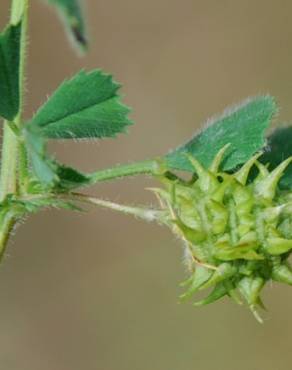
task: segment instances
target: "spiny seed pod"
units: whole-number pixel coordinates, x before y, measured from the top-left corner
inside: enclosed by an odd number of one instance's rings
[[[193,295],[197,291],[212,287],[211,293],[204,299],[196,303],[197,306],[211,303],[226,295],[234,299],[238,304],[244,299],[258,320],[261,320],[257,312],[257,307],[264,307],[260,297],[260,293],[266,283],[271,280],[292,285],[292,270],[289,265],[288,259],[292,246],[292,194],[278,190],[278,181],[292,159],[288,158],[271,172],[262,164],[258,160],[261,153],[255,155],[236,172],[232,174],[220,172],[219,168],[227,145],[217,155],[209,169],[205,169],[194,157],[188,157],[194,168],[194,176],[192,181],[186,182],[169,173],[160,178],[167,189],[153,189],[160,199],[162,208],[168,211],[167,223],[178,236],[185,242],[187,263],[191,271],[191,277],[183,284],[189,288],[182,298],[187,298]],[[258,173],[254,180],[247,182],[252,166],[257,166]]]

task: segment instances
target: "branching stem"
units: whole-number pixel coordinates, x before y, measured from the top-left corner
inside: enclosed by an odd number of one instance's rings
[[[0,192],[0,201],[3,201],[8,194],[17,194],[18,190],[18,181],[17,177],[19,153],[20,146],[24,146],[19,141],[17,136],[15,130],[20,129],[22,112],[23,108],[24,92],[25,66],[26,45],[28,16],[28,0],[12,0],[11,16],[10,19],[11,24],[17,24],[22,19],[20,47],[19,83],[19,111],[13,122],[4,122],[1,165]]]
[[[104,207],[128,214],[150,221],[163,219],[162,215],[162,211],[153,209],[116,204],[112,202],[85,195],[75,193],[63,194],[47,194],[31,195],[27,194],[27,187],[29,180],[27,153],[21,134],[22,128],[22,117],[24,96],[25,66],[27,30],[28,20],[28,10],[29,0],[12,0],[10,23],[15,26],[21,21],[21,34],[19,56],[19,112],[12,122],[4,122],[0,176],[0,204],[2,203],[0,226],[0,259],[4,252],[10,233],[17,221],[14,212],[6,212],[4,205],[8,196],[12,196],[16,199],[49,199],[53,201],[58,199],[69,201],[80,202]],[[142,174],[159,175],[163,170],[163,161],[160,159],[154,159],[119,166],[95,172],[88,176],[90,185],[98,182],[107,181],[128,176],[133,176]]]

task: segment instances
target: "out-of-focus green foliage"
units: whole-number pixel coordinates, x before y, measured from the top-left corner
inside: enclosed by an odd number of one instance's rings
[[[292,155],[292,125],[289,126],[281,127],[274,130],[274,131],[268,138],[268,147],[266,151],[261,159],[262,162],[269,164],[270,168],[272,169],[279,165],[281,162]],[[292,165],[290,165],[285,172],[283,176],[280,181],[280,187],[287,189],[292,189]]]
[[[84,50],[87,48],[88,44],[86,32],[86,28],[82,8],[80,0],[45,0],[50,4],[56,6],[60,13],[64,21],[65,26],[69,34],[74,42],[80,50]]]

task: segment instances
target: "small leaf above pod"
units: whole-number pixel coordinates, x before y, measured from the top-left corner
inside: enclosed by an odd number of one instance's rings
[[[274,130],[272,134],[268,138],[268,147],[261,160],[264,163],[269,163],[271,169],[276,167],[284,160],[292,155],[292,125],[286,125],[288,126],[281,127]],[[280,180],[279,185],[284,189],[292,189],[292,164],[286,169],[286,170],[283,176]]]
[[[265,143],[265,132],[274,116],[277,111],[277,107],[274,100],[271,96],[259,96],[254,98],[250,98],[238,105],[226,110],[222,115],[209,121],[201,133],[195,136],[185,144],[166,155],[166,159],[170,167],[180,170],[192,171],[192,167],[186,157],[186,153],[194,156],[206,169],[210,166],[216,155],[226,144],[231,144],[226,151],[225,159],[222,164],[222,170],[230,170],[247,161],[252,155],[263,147]]]

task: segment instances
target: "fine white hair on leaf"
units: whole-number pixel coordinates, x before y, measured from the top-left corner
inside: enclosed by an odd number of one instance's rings
[[[190,139],[187,140],[175,149],[175,151],[178,151],[186,146],[187,144],[193,140],[203,132],[209,127],[215,124],[225,118],[235,113],[240,109],[247,105],[253,101],[258,98],[264,98],[270,96],[269,94],[261,94],[257,95],[248,97],[240,102],[239,103],[235,103],[231,105],[224,109],[221,113],[215,114],[213,115],[209,118],[201,125],[200,129],[196,130]],[[220,135],[220,126],[218,129],[217,135],[221,136]],[[170,150],[169,153],[173,152],[173,150]]]

